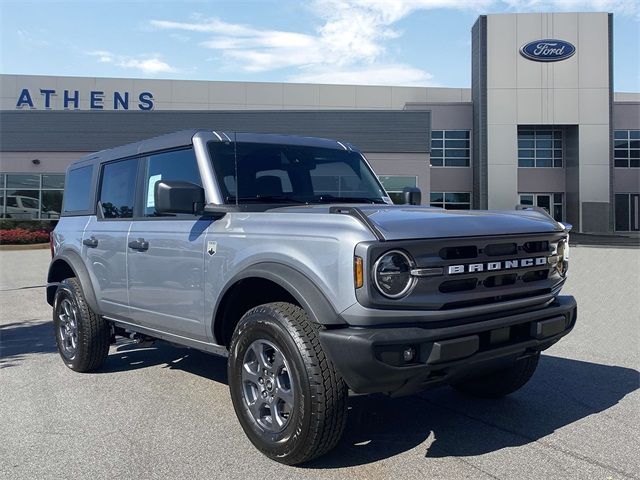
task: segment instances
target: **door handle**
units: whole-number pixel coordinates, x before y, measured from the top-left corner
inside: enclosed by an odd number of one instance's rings
[[[94,248],[98,246],[98,239],[94,237],[96,236],[92,236],[89,238],[84,239],[82,243],[86,246],[92,248]]]
[[[148,250],[149,246],[149,242],[144,240],[143,238],[139,238],[136,240],[131,241],[128,243],[128,247],[134,250],[143,251],[144,251]]]

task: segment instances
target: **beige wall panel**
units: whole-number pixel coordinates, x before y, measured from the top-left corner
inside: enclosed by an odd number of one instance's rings
[[[609,140],[609,125],[579,125],[579,163],[580,167],[587,165],[605,165],[608,167],[610,163]]]
[[[517,202],[517,165],[488,165],[488,209],[513,209]]]
[[[579,88],[609,88],[608,49],[608,19],[607,15],[596,13],[579,13],[579,41],[576,54],[579,56]]]
[[[247,104],[279,106],[281,108],[283,105],[283,84],[279,83],[254,83],[247,85]]]
[[[578,89],[566,89],[554,89],[552,93],[553,97],[553,123],[558,124],[577,124],[579,117],[579,110],[578,106],[579,100]]]
[[[356,108],[381,108],[390,109],[392,104],[392,92],[391,87],[383,86],[356,86]]]
[[[517,43],[516,32],[516,17],[513,15],[493,15],[487,17],[487,46],[489,53],[487,60],[487,83],[489,88],[513,88],[516,84],[516,62],[517,48],[514,53],[514,48]]]
[[[603,180],[609,178],[609,165],[597,165],[590,164],[586,165],[580,165],[580,175],[579,179],[580,187],[580,202],[603,202],[608,203],[610,199],[609,196],[609,182]]]
[[[517,97],[515,89],[496,89],[490,88],[488,91],[487,100],[489,107],[487,114],[487,121],[488,125],[497,124],[513,124],[517,123]]]
[[[542,89],[529,89],[521,88],[516,90],[517,98],[517,124],[537,124],[542,123]]]
[[[355,108],[356,102],[356,86],[338,85],[319,85],[319,96],[320,106],[329,107],[344,107]]]
[[[247,83],[217,82],[208,84],[208,93],[209,103],[213,106],[217,105],[236,104],[246,104],[247,96]]]
[[[584,124],[609,124],[609,89],[589,89],[583,88],[579,90],[579,123]]]
[[[283,84],[284,105],[287,108],[302,106],[318,106],[320,102],[320,90],[319,85],[305,84]]]

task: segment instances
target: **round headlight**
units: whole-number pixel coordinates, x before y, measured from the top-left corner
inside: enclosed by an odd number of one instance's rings
[[[414,278],[411,274],[411,270],[413,263],[409,256],[403,252],[398,250],[394,250],[385,253],[377,260],[374,266],[374,282],[380,293],[389,298],[398,298],[404,296],[411,288],[414,282]]]
[[[569,251],[569,247],[568,238],[560,240],[558,244],[556,253],[558,258],[556,267],[558,271],[562,276],[566,275],[568,269]]]

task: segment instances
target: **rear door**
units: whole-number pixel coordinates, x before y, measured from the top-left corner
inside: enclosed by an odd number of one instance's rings
[[[207,341],[204,322],[204,253],[205,231],[210,222],[193,215],[179,214],[168,216],[160,216],[155,212],[154,197],[154,185],[161,180],[180,180],[202,185],[195,156],[192,148],[148,155],[142,160],[141,173],[143,177],[139,183],[141,191],[141,204],[139,213],[133,221],[128,237],[128,280],[130,312],[133,319],[141,325],[158,330],[198,340]]]
[[[101,169],[98,198],[97,215],[92,217],[86,227],[83,237],[83,254],[91,275],[101,311],[106,316],[125,319],[129,317],[127,282],[127,237],[133,216],[138,168],[138,158],[133,158],[102,164]]]

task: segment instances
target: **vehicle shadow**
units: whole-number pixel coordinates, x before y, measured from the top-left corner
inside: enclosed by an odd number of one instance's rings
[[[350,402],[350,413],[344,437],[335,450],[317,460],[304,466],[308,468],[338,468],[360,465],[382,460],[415,448],[426,457],[458,457],[475,456],[534,442],[561,428],[594,414],[607,410],[640,387],[640,373],[635,369],[605,365],[551,356],[543,355],[535,375],[525,387],[510,396],[497,400],[483,400],[468,398],[447,387],[413,396],[394,399],[383,395],[351,397]]]
[[[5,368],[17,366],[23,361],[25,355],[57,352],[52,322],[15,322],[1,325],[0,326],[0,368]]]
[[[343,438],[332,452],[301,467],[314,469],[350,467],[375,462],[414,449],[426,457],[445,457],[474,456],[534,442],[561,428],[610,408],[640,387],[640,373],[634,369],[543,355],[533,379],[521,390],[501,400],[481,400],[464,397],[452,389],[444,388],[413,396],[393,399],[383,395],[353,396],[349,398],[349,417]],[[147,349],[126,340],[119,340],[103,366],[95,374],[106,374],[156,366],[188,372],[227,385],[226,359],[160,342]],[[19,366],[27,354],[56,352],[52,323],[26,323],[0,327],[0,367]]]
[[[325,456],[300,467],[309,469],[341,468],[366,464],[389,458],[415,448],[425,457],[445,457],[474,456],[534,442],[561,428],[594,414],[607,410],[640,387],[640,373],[634,369],[543,355],[537,371],[531,381],[519,392],[500,400],[482,400],[465,397],[449,387],[407,397],[393,398],[383,395],[352,395],[349,399],[349,416],[344,436],[336,448]],[[188,349],[174,347],[158,341],[154,348],[139,350],[135,344],[121,344],[111,356],[101,371],[106,373],[158,365],[189,372],[227,385],[226,359]]]

